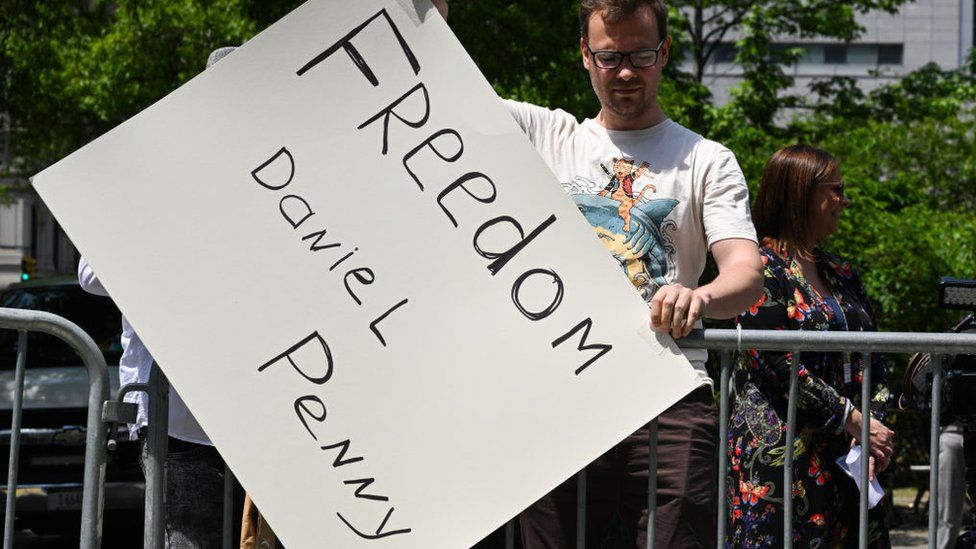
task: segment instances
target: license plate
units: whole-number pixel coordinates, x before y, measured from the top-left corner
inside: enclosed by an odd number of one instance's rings
[[[47,498],[47,506],[49,511],[74,510],[80,510],[82,506],[82,490],[70,490],[68,491],[49,492]]]

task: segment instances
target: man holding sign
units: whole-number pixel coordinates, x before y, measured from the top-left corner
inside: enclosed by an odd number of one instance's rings
[[[730,319],[755,302],[762,288],[761,265],[749,209],[747,184],[732,152],[666,118],[656,96],[672,43],[667,31],[667,8],[661,0],[583,0],[580,9],[582,59],[602,108],[596,117],[580,124],[570,113],[507,100],[512,114],[649,305],[651,327],[680,339],[700,324],[702,317]],[[716,520],[715,499],[717,415],[705,362],[708,352],[696,349],[685,354],[700,374],[701,386],[659,417],[659,467],[655,541],[658,547],[706,547],[715,545]],[[633,434],[590,465],[586,547],[599,547],[614,534],[608,530],[619,515],[627,545],[646,546],[647,522],[648,427]],[[572,547],[575,536],[576,479],[570,479],[521,514],[522,536],[527,548]],[[721,271],[711,283],[698,287],[708,249]]]
[[[593,239],[593,225],[652,307],[652,324],[680,337],[703,315],[733,316],[756,298],[760,269],[741,174],[730,152],[666,120],[655,94],[669,45],[659,4],[595,5],[584,11],[584,61],[604,106],[598,117],[581,125],[565,114],[512,103],[520,129],[426,0],[310,1],[244,44],[235,54],[34,179],[37,188],[214,442],[287,547],[468,547],[662,411],[662,512],[666,546],[688,546],[689,529],[710,537],[711,511],[715,456],[715,410],[698,354],[696,371],[668,337],[649,337],[644,303]],[[596,540],[621,506],[630,529],[639,530],[646,485],[647,439],[639,432],[591,468],[591,493],[614,505],[595,506],[588,529]],[[527,544],[566,546],[566,506],[562,488],[524,515]],[[709,246],[722,272],[713,283],[694,290]],[[363,165],[386,176],[361,186]],[[550,180],[554,170],[572,193],[575,205]],[[550,167],[519,134],[528,132]]]

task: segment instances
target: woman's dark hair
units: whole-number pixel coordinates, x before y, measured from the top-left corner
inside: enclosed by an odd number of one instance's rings
[[[635,14],[641,6],[645,5],[650,7],[655,17],[659,33],[658,39],[662,40],[668,36],[668,10],[662,0],[582,0],[579,9],[579,18],[581,35],[584,39],[588,38],[588,25],[591,14],[600,11],[604,11],[604,21],[609,24],[615,24]]]
[[[766,163],[752,213],[754,223],[761,243],[778,247],[784,247],[792,253],[804,257],[809,257],[817,243],[811,234],[811,206],[814,192],[839,165],[837,159],[826,151],[805,145],[795,145],[779,149]]]

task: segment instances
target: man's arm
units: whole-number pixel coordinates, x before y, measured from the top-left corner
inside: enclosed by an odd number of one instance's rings
[[[81,288],[87,292],[97,295],[108,296],[108,293],[102,285],[94,271],[83,257],[79,260],[78,273],[78,277]]]
[[[669,332],[675,338],[680,338],[691,332],[698,320],[704,316],[719,319],[731,318],[739,314],[757,301],[762,291],[762,264],[756,243],[746,239],[731,238],[715,242],[710,249],[719,270],[719,275],[711,282],[694,290],[675,284],[662,287],[655,294],[651,303],[651,325],[655,330]]]

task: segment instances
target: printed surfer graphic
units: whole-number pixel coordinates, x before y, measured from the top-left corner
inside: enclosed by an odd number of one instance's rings
[[[594,228],[603,242],[621,263],[628,277],[646,300],[650,300],[656,288],[667,284],[674,272],[674,247],[670,235],[677,227],[675,221],[666,219],[680,202],[671,198],[647,199],[646,195],[658,192],[656,187],[648,182],[635,196],[634,189],[642,177],[650,177],[648,162],[643,162],[635,169],[633,160],[614,157],[609,164],[600,166],[609,179],[600,192],[595,192],[601,185],[578,177],[567,186],[579,209]]]
[[[601,169],[610,177],[610,181],[604,189],[600,192],[600,196],[608,196],[620,202],[618,210],[624,222],[624,231],[630,231],[630,212],[636,202],[640,201],[646,191],[656,192],[656,187],[652,184],[648,183],[637,198],[633,197],[633,185],[636,180],[647,173],[649,165],[645,160],[635,171],[632,160],[620,158],[614,158],[612,162],[613,174],[604,164],[600,165]]]

